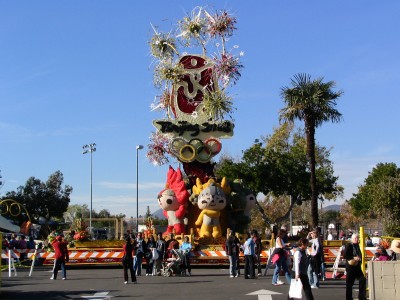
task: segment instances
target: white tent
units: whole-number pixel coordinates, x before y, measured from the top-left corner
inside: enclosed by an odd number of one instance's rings
[[[11,223],[11,221],[7,219],[0,215],[0,229],[6,230],[17,233],[20,232],[20,227]]]

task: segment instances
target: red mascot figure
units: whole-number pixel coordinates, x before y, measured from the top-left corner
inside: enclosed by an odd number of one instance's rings
[[[162,190],[158,195],[158,201],[159,205],[163,210],[163,214],[168,220],[168,226],[166,231],[164,235],[171,233],[175,230],[175,234],[185,233],[184,219],[187,211],[187,205],[190,194],[186,189],[182,174],[179,167],[176,172],[170,165],[167,176],[167,180],[166,189]]]

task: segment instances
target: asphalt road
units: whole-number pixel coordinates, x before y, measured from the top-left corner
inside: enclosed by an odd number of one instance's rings
[[[124,284],[122,268],[107,268],[101,267],[67,269],[67,280],[61,280],[61,276],[56,280],[50,280],[51,272],[51,267],[38,267],[33,272],[32,276],[28,277],[29,269],[18,269],[17,276],[8,277],[8,271],[1,272],[1,281],[0,300],[13,300],[22,299],[26,300],[47,299],[84,299],[84,296],[93,296],[99,292],[117,299],[177,299],[194,300],[198,299],[205,300],[217,299],[264,300],[278,300],[287,299],[289,285],[275,286],[271,284],[272,271],[265,277],[244,280],[243,276],[236,278],[229,277],[227,268],[194,268],[190,277],[175,276],[171,277],[156,276],[152,277],[138,276],[138,284]],[[321,281],[321,288],[313,289],[314,299],[335,300],[345,299],[345,283],[344,279],[334,280]],[[105,297],[95,297],[91,299],[108,299]]]

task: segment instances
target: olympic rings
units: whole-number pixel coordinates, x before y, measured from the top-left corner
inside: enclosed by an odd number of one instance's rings
[[[179,158],[184,162],[192,162],[196,156],[196,149],[191,145],[187,144],[180,148]]]
[[[201,163],[206,163],[210,161],[212,157],[220,152],[222,147],[220,141],[214,138],[210,138],[204,142],[198,138],[194,138],[188,141],[183,138],[179,137],[172,140],[170,144],[170,153],[176,157],[182,162],[191,162],[195,160]]]
[[[211,150],[213,155],[214,155],[218,154],[221,150],[222,146],[221,142],[214,138],[211,138],[207,140],[206,139],[205,143]],[[216,145],[216,149],[214,150],[215,145]]]
[[[180,149],[187,143],[185,139],[181,138],[175,138],[170,144],[170,150],[174,156],[179,157],[180,155]]]

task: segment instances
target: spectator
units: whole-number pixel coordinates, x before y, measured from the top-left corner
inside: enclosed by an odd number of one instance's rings
[[[25,235],[22,235],[19,240],[18,244],[18,248],[20,251],[20,260],[21,262],[25,260],[27,256],[26,252],[27,246],[26,238]]]
[[[354,284],[355,279],[358,279],[359,283],[359,289],[358,300],[366,300],[366,280],[364,275],[361,269],[362,260],[362,256],[359,244],[359,234],[353,234],[351,238],[351,243],[347,244],[344,251],[344,255],[343,255],[346,260],[346,300],[353,300],[352,293],[352,288]]]
[[[375,230],[374,235],[372,238],[372,242],[373,246],[377,247],[378,246],[381,244],[381,239],[379,235],[379,233],[380,232],[376,231]]]
[[[126,242],[123,246],[124,256],[123,254],[122,262],[124,274],[124,284],[128,284],[128,269],[130,270],[131,278],[131,279],[133,283],[137,283],[135,272],[133,266],[133,259],[134,245],[132,244],[132,240],[130,236],[127,236],[125,240],[126,240]]]
[[[373,247],[373,245],[371,237],[368,235],[367,234],[366,241],[366,247]]]
[[[386,261],[390,260],[390,258],[385,248],[381,246],[380,245],[377,249],[373,259],[375,261]]]
[[[35,249],[35,243],[33,237],[29,237],[29,239],[27,243],[26,242],[27,249]]]
[[[139,232],[137,235],[135,248],[134,267],[134,271],[135,269],[136,276],[141,276],[142,264],[142,260],[145,253],[146,247],[146,243],[143,238],[142,233],[143,232]]]
[[[189,237],[185,235],[184,240],[179,249],[185,252],[185,260],[184,265],[187,270],[188,274],[186,275],[191,276],[191,263],[190,259],[192,247],[192,245],[189,241]]]
[[[173,253],[171,250],[174,249],[179,249],[179,242],[174,238],[174,234],[172,233],[170,233],[169,238],[166,242],[166,254],[167,258],[171,258]]]
[[[319,281],[318,274],[320,273],[321,267],[320,242],[316,232],[315,230],[308,233],[311,238],[310,242],[312,243],[310,251],[310,262],[308,266],[308,275],[311,288],[319,288]]]
[[[303,286],[303,290],[305,294],[307,300],[312,300],[314,299],[312,293],[311,287],[309,281],[308,274],[307,276],[308,270],[308,260],[306,250],[308,246],[309,242],[308,239],[304,238],[299,241],[299,242],[297,251],[294,254],[294,263],[295,279],[298,280],[300,279]]]
[[[287,244],[283,241],[282,237],[286,234],[285,230],[281,229],[278,233],[276,238],[274,254],[278,254],[279,258],[276,262],[275,265],[276,265],[273,277],[272,278],[272,284],[275,285],[280,285],[284,284],[282,281],[278,280],[278,278],[281,268],[282,268],[285,274],[288,285],[291,281],[291,275],[288,269],[287,262],[287,255],[288,255],[285,249],[285,248]]]
[[[231,278],[236,277],[240,276],[239,275],[237,268],[239,257],[240,240],[237,238],[234,231],[230,231],[228,239],[226,241],[226,252],[229,258],[230,268],[230,276]]]
[[[247,239],[243,246],[244,250],[245,260],[245,264],[244,275],[245,279],[255,279],[254,261],[254,257],[255,251],[254,253],[255,244],[253,239],[254,237],[254,232],[251,232],[251,234],[248,234]]]
[[[153,252],[156,248],[156,242],[152,234],[150,236],[146,244],[145,256],[146,258],[146,276],[152,276],[153,274],[153,268],[155,259],[153,259]]]
[[[164,258],[166,248],[165,247],[165,241],[162,236],[162,233],[160,232],[157,234],[156,249],[157,247],[158,257],[156,261],[156,273],[157,275],[161,275],[162,262]]]
[[[400,240],[392,240],[390,249],[392,252],[391,260],[400,260]]]
[[[262,250],[262,246],[261,239],[259,236],[257,231],[255,229],[254,231],[254,235],[253,239],[255,244],[255,250],[254,263],[258,270],[258,276],[260,276],[262,275],[261,270],[261,258],[260,258]]]
[[[329,241],[333,240],[333,236],[331,232],[329,231],[327,236],[327,240]]]
[[[66,268],[65,263],[69,261],[68,251],[67,246],[67,242],[63,241],[63,237],[58,235],[52,243],[53,248],[55,253],[54,256],[55,260],[54,261],[53,274],[51,278],[49,279],[54,280],[56,280],[57,276],[58,270],[61,269],[63,278],[61,279],[66,280]]]

